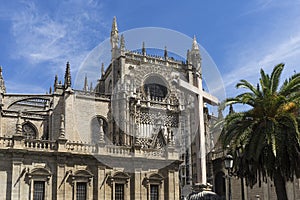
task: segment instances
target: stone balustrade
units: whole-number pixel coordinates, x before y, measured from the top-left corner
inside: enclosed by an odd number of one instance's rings
[[[3,136],[4,137],[0,137],[0,148],[8,148],[13,147],[13,141],[11,137],[7,137]]]
[[[81,141],[76,142],[72,142],[68,141],[66,144],[66,147],[67,151],[73,152],[76,153],[82,153],[87,154],[96,153],[97,151],[96,145],[87,143],[79,142]]]
[[[30,151],[58,152],[68,152],[78,154],[104,155],[108,156],[125,157],[140,157],[160,159],[174,159],[178,156],[176,152],[168,152],[164,150],[149,149],[145,148],[132,149],[132,147],[124,146],[107,145],[103,144],[102,145],[94,144],[87,143],[79,141],[70,141],[64,140],[61,146],[58,141],[53,141],[38,139],[28,139],[21,137],[18,138],[1,136],[0,139],[0,149],[22,149]]]
[[[106,151],[109,155],[110,154],[125,156],[131,156],[132,154],[131,149],[130,147],[118,146],[111,145],[106,145],[108,146],[105,146]]]
[[[25,149],[31,150],[30,149],[38,151],[52,151],[57,149],[57,146],[55,141],[43,140],[29,139],[27,139],[24,141]]]

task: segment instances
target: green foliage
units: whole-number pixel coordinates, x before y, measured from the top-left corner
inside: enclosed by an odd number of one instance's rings
[[[300,135],[299,131],[300,125],[300,119],[299,114],[300,106],[300,74],[298,73],[285,80],[280,88],[279,85],[281,74],[284,68],[284,64],[280,64],[275,66],[271,75],[266,74],[261,68],[259,83],[256,88],[246,80],[242,80],[235,86],[238,88],[245,88],[247,92],[237,95],[236,97],[227,99],[223,104],[223,108],[230,105],[237,104],[241,104],[250,106],[249,110],[242,112],[237,112],[227,115],[224,121],[220,139],[224,149],[228,146],[235,160],[235,170],[239,176],[246,178],[248,185],[252,186],[258,182],[266,181],[266,177],[274,178],[274,174],[279,172],[285,181],[292,180],[294,175],[300,178]]]

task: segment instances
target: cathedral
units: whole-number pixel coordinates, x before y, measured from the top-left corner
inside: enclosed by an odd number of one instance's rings
[[[47,199],[70,200],[90,200],[94,199],[105,200],[177,200],[192,191],[192,186],[198,183],[207,186],[207,174],[206,145],[210,143],[208,127],[210,118],[206,104],[217,105],[219,101],[202,89],[201,57],[196,37],[191,44],[191,49],[187,50],[187,57],[183,60],[177,60],[169,56],[166,48],[161,56],[148,54],[144,44],[139,51],[126,50],[125,39],[118,31],[116,19],[114,17],[110,36],[111,50],[111,64],[102,67],[96,87],[88,87],[87,78],[83,82],[83,89],[72,88],[71,65],[67,62],[64,76],[61,81],[59,76],[55,76],[53,88],[47,94],[10,94],[6,92],[5,81],[1,67],[0,78],[0,184],[0,199],[15,200],[42,200]]]

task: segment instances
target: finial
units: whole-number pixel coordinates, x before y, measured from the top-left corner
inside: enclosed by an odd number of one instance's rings
[[[52,87],[50,86],[49,90],[49,94],[52,94]]]
[[[142,45],[142,54],[145,55],[146,55],[146,53],[145,42],[143,42]]]
[[[122,33],[120,40],[120,47],[121,51],[124,51],[125,49],[125,41],[124,36]]]
[[[186,59],[187,63],[189,63],[191,59],[190,52],[189,48],[187,51],[187,55]]]
[[[103,79],[105,74],[104,65],[104,63],[102,63],[101,68],[101,78]]]
[[[69,60],[66,65],[65,77],[64,84],[65,88],[71,87],[71,78],[70,65]]]
[[[65,115],[61,114],[61,121],[60,130],[60,134],[59,138],[62,138],[60,139],[65,138],[65,125],[64,120],[65,122],[64,116]]]
[[[89,91],[92,92],[93,92],[93,84],[94,83],[90,82],[90,86]]]
[[[100,135],[99,139],[99,143],[103,143],[104,141],[104,136],[103,123],[103,119],[99,119],[99,126],[100,124],[99,131],[99,135]]]
[[[114,16],[112,26],[111,33],[113,34],[118,33],[117,23],[116,18],[116,16]]]
[[[196,38],[196,36],[194,35],[192,47],[192,50],[199,50],[199,48]]]
[[[87,74],[85,74],[85,77],[83,90],[86,92],[88,91],[88,83]]]
[[[6,89],[4,79],[2,73],[2,66],[0,66],[0,93],[3,93],[1,94],[6,93]]]
[[[164,55],[165,60],[168,56],[168,53],[167,48],[165,45],[164,54]]]
[[[54,89],[57,87],[58,83],[58,77],[56,73],[54,81]]]
[[[20,110],[18,112],[16,128],[16,133],[17,135],[21,135],[22,133],[21,117],[21,113],[22,114]]]
[[[119,39],[117,26],[116,17],[115,18],[114,16],[112,25],[110,41],[112,50],[112,59],[113,59],[117,58],[119,51]]]

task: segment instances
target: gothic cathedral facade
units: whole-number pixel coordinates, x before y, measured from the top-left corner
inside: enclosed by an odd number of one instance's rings
[[[192,95],[188,88],[193,87],[202,92],[201,58],[198,45],[195,38],[185,61],[179,61],[169,57],[166,49],[163,56],[152,56],[147,54],[147,49],[143,46],[140,51],[130,51],[125,49],[125,40],[123,36],[119,36],[116,20],[114,17],[110,38],[112,62],[106,68],[103,67],[96,88],[90,88],[85,80],[83,90],[72,89],[71,70],[70,64],[67,63],[63,82],[55,77],[53,90],[46,94],[10,94],[6,92],[2,70],[0,76],[0,178],[0,199],[19,200],[23,199],[38,200],[50,199],[67,200],[90,200],[94,199],[105,200],[179,200],[183,188],[199,182],[206,183],[206,161],[199,153],[205,154],[205,138],[209,138],[206,134],[208,112],[204,107],[205,97],[200,101],[196,101],[200,94]],[[198,105],[202,115],[197,117],[195,109]],[[200,119],[200,126],[192,126]],[[182,76],[187,82],[181,81]],[[196,132],[195,137],[190,134]]]

